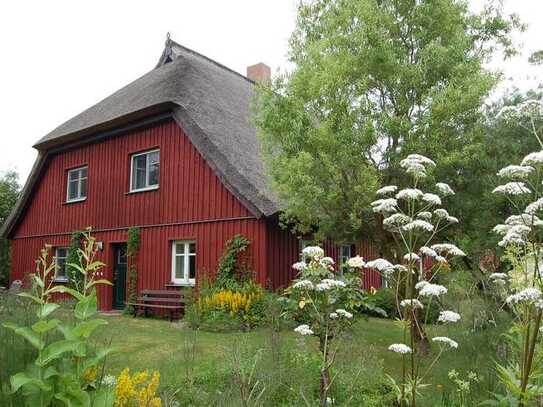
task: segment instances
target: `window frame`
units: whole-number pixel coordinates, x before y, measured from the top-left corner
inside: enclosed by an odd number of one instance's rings
[[[72,168],[67,170],[66,183],[66,203],[72,203],[85,201],[87,199],[88,191],[88,180],[89,176],[88,169],[88,165],[83,165],[78,167]],[[70,199],[70,174],[75,172],[79,172],[85,169],[87,173],[85,177],[83,177],[79,174],[78,178],[72,181],[77,181],[77,191],[78,195],[76,198]],[[81,190],[82,180],[86,180],[86,191],[85,196],[81,196]]]
[[[69,247],[60,246],[54,248],[55,252],[54,261],[55,266],[54,275],[54,281],[56,282],[60,282],[64,283],[69,282],[69,277],[67,273],[66,266],[66,262],[68,258],[69,254]],[[58,273],[59,268],[58,259],[64,259],[64,276],[59,276]],[[67,252],[66,253],[65,257],[59,256],[58,255],[58,251],[60,250],[64,250]]]
[[[155,190],[159,188],[160,182],[160,150],[158,147],[153,149],[134,153],[130,155],[130,171],[129,190],[131,193],[135,192],[139,192]],[[145,174],[145,187],[140,188],[136,188],[134,184],[134,164],[136,157],[143,156],[143,155],[148,156],[154,152],[158,153],[158,168],[159,170],[157,184],[149,185],[150,167],[150,161],[148,158],[146,159]]]
[[[338,262],[341,268],[343,266],[348,263],[347,262],[352,256],[352,245],[350,244],[346,244],[344,245],[339,245],[339,251]],[[349,252],[348,256],[346,258],[343,254],[343,250],[344,248],[348,248],[348,252]]]
[[[189,286],[195,286],[196,282],[196,263],[197,247],[195,240],[175,240],[171,242],[171,282],[176,285]],[[176,278],[176,259],[179,255],[179,257],[184,256],[184,274],[182,279]],[[191,256],[195,258],[195,268],[194,273],[195,277],[191,279],[190,276],[190,258]],[[183,244],[183,253],[177,253],[176,248],[178,244]],[[191,243],[195,245],[195,249],[194,253],[190,253],[190,247]]]

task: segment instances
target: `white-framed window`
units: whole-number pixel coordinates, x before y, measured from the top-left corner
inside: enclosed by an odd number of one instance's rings
[[[339,265],[342,266],[347,263],[347,262],[352,256],[351,249],[351,245],[341,245],[339,248]]]
[[[54,260],[55,264],[55,281],[68,281],[68,276],[66,268],[66,262],[68,255],[68,248],[64,247],[56,247],[55,250],[55,256]]]
[[[176,284],[187,285],[195,285],[196,267],[196,243],[193,241],[176,241],[172,243],[172,282]]]
[[[160,162],[160,151],[157,149],[135,154],[131,155],[131,175],[130,188],[131,192],[157,189],[159,186]]]
[[[67,195],[66,202],[73,202],[82,201],[86,199],[87,195],[87,185],[88,167],[84,166],[68,170],[67,181]]]

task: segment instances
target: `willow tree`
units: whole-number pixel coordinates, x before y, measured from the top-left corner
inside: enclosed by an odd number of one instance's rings
[[[293,68],[290,72],[278,75],[270,85],[261,87],[255,118],[272,182],[285,207],[284,219],[293,223],[298,231],[312,230],[339,240],[352,240],[362,235],[367,217],[365,212],[378,186],[402,181],[399,169],[400,158],[414,152],[437,158],[441,165],[436,170],[449,166],[471,141],[480,115],[480,107],[499,77],[485,68],[485,63],[500,46],[507,56],[515,52],[508,34],[519,25],[515,16],[504,17],[499,6],[491,4],[478,14],[470,12],[466,3],[456,0],[302,0],[299,5],[296,28],[291,37],[288,56]]]

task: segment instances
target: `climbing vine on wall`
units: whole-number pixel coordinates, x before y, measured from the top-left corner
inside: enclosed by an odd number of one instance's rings
[[[80,252],[78,251],[82,248],[81,242],[84,236],[84,231],[76,231],[72,233],[70,243],[68,250],[66,261],[66,271],[70,287],[80,292],[82,289],[81,285],[82,279],[82,273],[78,271],[75,267],[71,266],[72,264],[81,266]]]
[[[139,252],[140,244],[140,228],[137,227],[133,227],[128,230],[127,251],[127,256],[129,264],[128,275],[128,303],[135,303],[137,299],[137,282],[138,278],[137,267],[137,257]],[[127,311],[132,312],[131,307],[128,307]]]
[[[250,244],[250,241],[242,235],[236,235],[226,243],[224,251],[219,262],[215,284],[216,287],[225,288],[232,288],[231,286],[245,281],[250,278],[250,274],[248,268],[246,260],[243,255]]]

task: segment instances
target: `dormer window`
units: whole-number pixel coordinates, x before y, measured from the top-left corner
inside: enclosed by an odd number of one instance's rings
[[[156,189],[159,187],[159,180],[160,154],[159,150],[152,150],[132,155],[131,162],[131,192],[135,192]]]
[[[85,200],[87,196],[87,179],[88,167],[86,166],[70,169],[67,176],[67,195],[66,202],[77,202]]]

